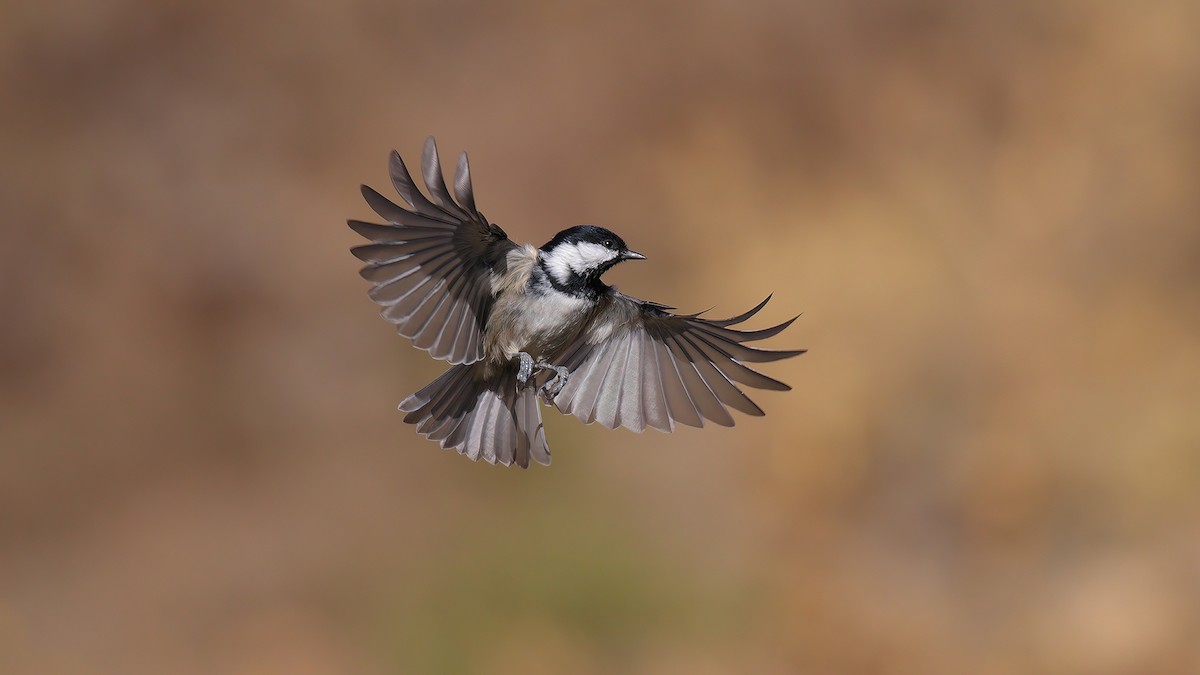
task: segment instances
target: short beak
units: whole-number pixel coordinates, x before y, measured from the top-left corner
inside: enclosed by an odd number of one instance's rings
[[[646,256],[636,252],[632,251],[625,251],[622,257],[626,260],[645,260]]]

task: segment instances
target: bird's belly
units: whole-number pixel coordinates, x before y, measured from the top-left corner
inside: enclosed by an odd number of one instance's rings
[[[578,334],[594,307],[594,303],[585,299],[561,294],[528,293],[518,298],[498,302],[489,321],[489,350],[494,358],[510,359],[519,352],[525,352],[539,360],[551,357],[566,346]]]

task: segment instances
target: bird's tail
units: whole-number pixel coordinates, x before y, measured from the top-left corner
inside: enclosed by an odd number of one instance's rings
[[[482,460],[507,466],[514,463],[523,468],[528,466],[530,457],[544,465],[550,464],[550,453],[546,441],[534,378],[518,390],[515,367],[496,368],[482,362],[453,366],[441,376],[399,404],[399,410],[407,413],[404,422],[417,425],[417,431],[447,449],[452,448],[473,460]]]

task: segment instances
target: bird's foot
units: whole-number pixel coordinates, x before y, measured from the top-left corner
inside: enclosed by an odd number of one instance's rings
[[[517,381],[522,388],[532,375],[535,364],[534,360],[528,353],[522,352],[518,352],[519,362],[519,366],[517,376]]]
[[[553,370],[556,374],[540,388],[540,393],[547,402],[552,402],[566,384],[570,374],[567,368],[542,361],[536,361],[527,353],[518,351],[518,365],[517,380],[520,387],[524,387],[535,374],[543,370]]]
[[[544,368],[555,370],[555,376],[544,384],[540,391],[543,398],[548,402],[553,402],[554,398],[559,394],[568,381],[570,374],[566,367],[548,364],[538,364]]]

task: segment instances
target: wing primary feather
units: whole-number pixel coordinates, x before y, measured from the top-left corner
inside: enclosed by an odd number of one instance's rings
[[[397,150],[393,149],[389,156],[389,176],[394,188],[409,207],[415,211],[421,210],[417,205],[418,197],[422,197],[405,164],[402,157]]]
[[[415,330],[411,338],[416,348],[432,352],[437,347],[440,337],[446,328],[449,312],[453,309],[455,302],[451,292],[442,293],[435,306],[423,319],[420,328]]]
[[[419,211],[416,213],[407,211],[394,203],[369,186],[361,185],[361,192],[370,207],[381,217],[388,221],[399,225],[435,228],[439,227],[451,231],[456,227],[455,223],[449,220],[439,211],[433,211],[429,213]],[[414,192],[423,199],[422,193]],[[407,198],[404,193],[400,192],[401,196]]]
[[[767,350],[749,347],[716,334],[697,327],[697,331],[711,338],[715,338],[714,343],[718,345],[734,359],[738,361],[757,363],[778,361],[805,353],[808,350]]]
[[[469,343],[469,331],[477,330],[474,321],[474,314],[471,310],[469,302],[461,302],[458,306],[459,317],[454,330],[450,351],[450,359],[452,363],[462,363],[467,358]],[[479,283],[477,279],[468,290],[464,297],[473,298],[473,292]]]
[[[470,293],[478,281],[465,275],[454,283],[447,293],[450,298],[445,314],[438,320],[439,330],[429,352],[436,358],[446,359],[453,363],[461,363],[463,356],[457,356],[456,348],[459,342],[459,334],[463,329],[464,322],[470,322],[470,329],[474,329],[474,314],[471,310],[470,302],[473,297]]]
[[[472,299],[463,306],[464,319],[459,329],[459,335],[455,342],[455,353],[462,355],[458,358],[474,361],[482,358],[481,344],[480,339],[483,333],[482,323],[473,308],[483,305],[485,299],[481,297],[483,291],[482,286],[487,284],[487,281],[476,277],[469,293],[463,297]]]
[[[449,240],[429,239],[404,245],[382,244],[368,244],[357,246],[351,249],[352,254],[367,263],[376,267],[407,260],[411,260],[411,265],[419,265],[428,257],[444,253],[453,253]]]
[[[410,337],[406,328],[410,319],[437,291],[437,286],[443,282],[425,274],[406,296],[382,306],[381,314],[385,320],[397,325],[398,333],[406,337]]]
[[[430,286],[417,306],[410,312],[397,320],[398,333],[412,340],[425,326],[428,322],[430,317],[447,295],[441,291],[447,283],[447,279],[438,279]]]
[[[422,321],[421,328],[412,335],[414,345],[421,349],[428,350],[438,343],[445,330],[451,312],[458,302],[458,295],[466,277],[466,270],[460,268],[447,278],[447,283],[438,300],[438,304]],[[431,335],[424,335],[429,330],[436,331]]]
[[[363,261],[376,266],[410,259],[446,248],[448,242],[437,240],[426,240],[402,244],[382,243],[373,243],[361,245],[351,248],[352,254]]]
[[[714,345],[702,335],[693,333],[690,337],[694,337],[698,344],[696,345],[715,366],[731,379],[746,385],[761,389],[779,391],[788,391],[792,388],[787,384],[769,377],[750,368],[733,359],[726,353],[718,347]]]
[[[373,264],[363,267],[359,272],[363,278],[379,286],[401,279],[420,271],[428,271],[430,264],[443,258],[453,256],[453,251],[446,250],[444,251],[434,251],[424,254],[421,258],[415,259],[410,258],[392,263]]]
[[[674,357],[687,391],[691,399],[703,416],[721,426],[733,426],[734,422],[722,403],[709,387],[702,376],[688,358],[686,352],[674,337],[668,337],[666,342]]]
[[[443,269],[452,264],[454,259],[439,260],[438,265],[426,265],[422,270],[425,274],[405,295],[405,297],[386,306],[384,312],[389,319],[394,322],[406,321],[430,296],[437,293],[445,286],[448,279],[441,275]]]
[[[451,231],[445,228],[407,225],[401,224],[380,224],[350,219],[346,221],[348,226],[361,236],[376,243],[388,243],[397,244],[408,243],[419,239],[435,237],[451,237]]]
[[[368,293],[369,297],[378,304],[385,306],[394,304],[403,300],[430,279],[428,267],[415,267],[398,275],[377,283]]]
[[[666,400],[670,416],[676,421],[686,425],[699,428],[703,426],[703,420],[685,384],[678,364],[661,337],[657,337],[653,342],[660,371]]]
[[[394,187],[406,202],[419,214],[425,218],[446,224],[452,227],[457,225],[450,216],[427,198],[417,187],[399,153],[393,151],[389,163],[389,173]]]
[[[754,307],[743,313],[733,317],[722,320],[710,319],[706,322],[722,327],[725,327],[742,323],[755,315],[773,298],[773,292]]]
[[[458,363],[453,358],[455,344],[462,318],[464,303],[452,294],[450,300],[430,324],[438,326],[436,334],[430,336],[430,341],[428,350],[434,358],[445,359],[453,363]],[[426,330],[431,330],[428,326]]]
[[[706,321],[688,321],[691,326],[702,326],[704,330],[720,335],[726,338],[739,343],[762,340],[776,335],[784,330],[800,317],[796,316],[775,326],[763,329],[751,331],[744,331],[721,327]]]
[[[734,408],[746,414],[754,416],[763,416],[764,412],[721,372],[708,359],[691,341],[686,334],[678,336],[681,346],[687,353],[689,359],[709,388],[721,403]]]
[[[474,214],[478,215],[478,211],[475,203],[470,173],[469,162],[467,153],[465,151],[460,154],[455,174],[454,185],[455,194],[462,207]]]
[[[469,354],[478,354],[482,355],[483,351],[483,330],[468,331],[468,345],[466,351]]]
[[[423,151],[422,167],[425,184],[434,203],[445,213],[453,218],[469,220],[471,216],[457,205],[449,195],[442,170],[434,136],[430,136],[426,141]]]

